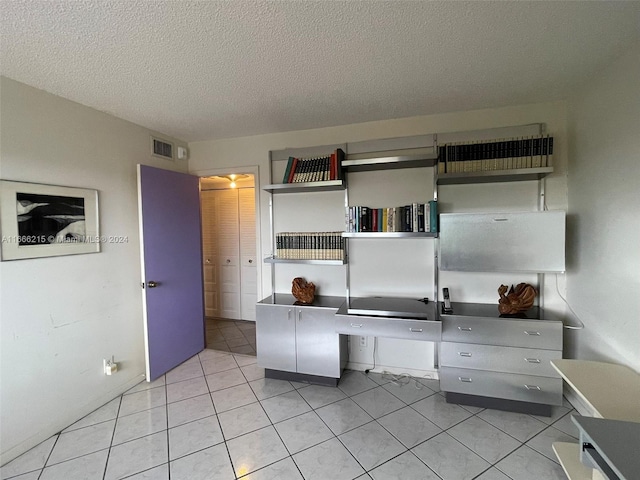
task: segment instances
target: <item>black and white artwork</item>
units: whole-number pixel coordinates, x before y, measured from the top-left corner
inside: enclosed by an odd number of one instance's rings
[[[83,242],[86,236],[84,197],[70,197],[24,193],[17,192],[17,197],[18,245],[35,245],[70,242]]]
[[[8,181],[2,180],[0,184],[0,225],[2,229],[2,260],[11,260],[97,252],[100,250],[100,238],[98,230],[98,199],[96,190]]]

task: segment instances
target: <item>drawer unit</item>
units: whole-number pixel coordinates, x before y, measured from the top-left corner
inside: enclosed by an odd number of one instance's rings
[[[533,349],[466,343],[460,343],[442,342],[440,346],[440,362],[442,366],[521,374],[559,378],[558,374],[551,365],[550,361],[562,358],[562,352],[555,350]]]
[[[439,372],[440,380],[440,387],[443,391],[487,397],[550,405],[562,405],[562,378],[557,378],[536,376],[447,367],[441,367]]]
[[[442,315],[442,340],[449,342],[473,343],[553,350],[562,350],[562,323],[558,321],[536,320],[528,320],[513,318],[490,318],[449,315]]]
[[[439,342],[441,335],[441,322],[428,320],[374,317],[344,314],[339,310],[335,317],[335,330],[337,333],[362,336],[384,337]]]
[[[441,389],[447,393],[447,400],[481,406],[548,415],[552,412],[550,405],[562,405],[562,381],[551,365],[551,361],[562,359],[563,326],[561,321],[545,319],[541,309],[534,307],[527,311],[527,317],[499,316],[497,305],[452,303],[453,313],[442,315],[442,341],[440,347],[440,368]]]

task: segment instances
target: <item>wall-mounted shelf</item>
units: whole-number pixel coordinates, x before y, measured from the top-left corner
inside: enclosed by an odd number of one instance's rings
[[[424,153],[417,155],[393,156],[362,158],[357,158],[361,155],[347,155],[347,159],[342,162],[342,167],[349,171],[362,171],[385,170],[405,168],[428,167],[434,167],[438,158],[437,153]]]
[[[403,238],[436,238],[438,233],[432,232],[345,232],[341,235],[345,238],[392,238],[396,239]]]
[[[283,259],[271,256],[264,259],[264,263],[276,264],[277,263],[303,264],[312,265],[332,265],[336,266],[340,265],[344,265],[348,262],[346,259],[342,260],[330,260],[308,259]]]
[[[539,180],[553,173],[553,167],[540,167],[536,168],[524,168],[505,170],[492,170],[471,172],[449,173],[442,173],[438,175],[437,183],[441,185],[482,183],[503,182],[534,180]]]
[[[276,184],[265,185],[262,189],[273,194],[294,193],[301,193],[344,190],[346,187],[346,182],[343,180],[331,180],[329,181],[305,182],[296,183]]]

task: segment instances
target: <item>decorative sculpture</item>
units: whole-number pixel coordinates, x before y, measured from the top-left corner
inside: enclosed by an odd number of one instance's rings
[[[504,295],[508,288],[506,285],[501,285],[498,290],[500,296],[498,308],[500,314],[516,314],[527,310],[533,306],[534,300],[537,295],[536,289],[532,285],[525,283],[520,283],[514,288],[513,284],[507,295]]]
[[[315,285],[311,282],[306,282],[304,278],[300,277],[295,277],[292,282],[292,293],[295,298],[301,303],[305,304],[309,304],[313,303],[314,298],[315,294]]]

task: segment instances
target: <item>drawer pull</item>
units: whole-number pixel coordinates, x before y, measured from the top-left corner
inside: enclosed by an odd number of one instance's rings
[[[539,386],[535,385],[528,385],[526,384],[524,385],[527,390],[536,390],[541,391],[541,388]]]
[[[523,332],[527,335],[534,336],[539,336],[541,335],[540,332],[536,331],[525,331]]]
[[[461,331],[465,331],[469,332],[473,330],[472,329],[471,327],[464,327],[458,326],[458,329]]]
[[[540,359],[536,358],[525,358],[526,362],[535,364],[539,364],[541,363]]]
[[[423,330],[422,328],[410,328],[410,332],[420,333],[424,331]]]
[[[463,357],[471,357],[472,355],[472,353],[468,352],[458,352],[459,355]]]
[[[350,323],[351,327],[356,328],[360,328],[364,325],[362,324],[357,324],[351,323],[351,325]]]
[[[466,377],[458,377],[459,379],[459,381],[466,383],[472,383],[472,378]]]

